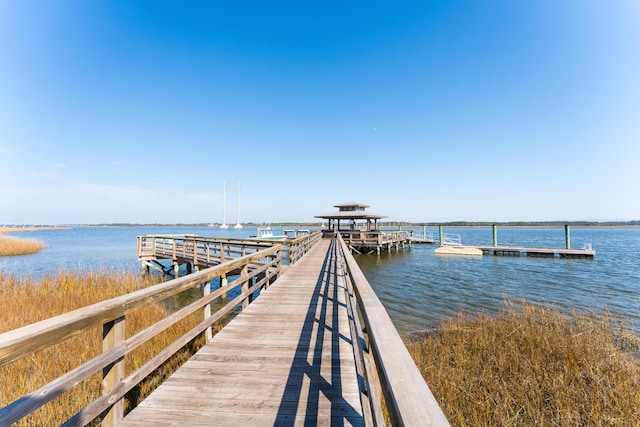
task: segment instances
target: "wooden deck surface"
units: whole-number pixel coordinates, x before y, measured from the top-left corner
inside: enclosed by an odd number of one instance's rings
[[[193,426],[206,425],[242,426],[267,425],[363,425],[361,403],[345,301],[344,281],[341,268],[336,263],[335,241],[323,239],[297,263],[289,267],[279,279],[233,320],[190,360],[126,417],[122,425],[130,426],[167,425]]]

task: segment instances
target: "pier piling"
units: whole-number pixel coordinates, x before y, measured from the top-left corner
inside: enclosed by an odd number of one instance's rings
[[[497,225],[495,224],[492,225],[493,233],[493,247],[497,247],[498,246],[497,229]]]

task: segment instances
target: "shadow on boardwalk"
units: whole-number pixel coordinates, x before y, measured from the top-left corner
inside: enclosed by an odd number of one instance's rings
[[[350,348],[352,344],[350,337],[344,335],[339,325],[339,308],[346,310],[343,272],[339,268],[335,241],[332,241],[324,261],[312,296],[296,350],[296,355],[293,362],[275,424],[286,425],[291,423],[291,413],[297,412],[298,406],[306,401],[305,414],[305,425],[317,425],[321,398],[331,402],[330,416],[332,425],[343,426],[345,418],[351,425],[363,425],[362,416],[342,395],[341,361],[339,357],[331,357],[330,374],[330,382],[322,374],[323,354],[325,350],[325,339],[331,342],[331,355],[339,355],[341,342]],[[304,380],[310,381],[306,398],[302,398]]]

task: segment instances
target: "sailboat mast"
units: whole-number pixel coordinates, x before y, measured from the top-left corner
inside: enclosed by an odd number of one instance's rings
[[[223,188],[223,222],[220,228],[224,229],[228,228],[228,225],[226,223],[226,181],[224,181]]]
[[[243,227],[241,223],[240,222],[240,181],[238,181],[238,185],[237,202],[237,222],[235,226],[233,226],[237,229],[241,229]]]

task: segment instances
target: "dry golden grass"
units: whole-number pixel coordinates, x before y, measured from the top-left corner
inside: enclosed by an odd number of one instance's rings
[[[0,299],[3,313],[0,317],[0,333],[148,286],[154,284],[132,274],[115,274],[101,272],[82,275],[61,273],[54,277],[48,277],[38,282],[31,279],[17,279],[0,273]],[[29,357],[0,368],[0,407],[5,406],[24,395],[42,386],[80,364],[99,354],[102,350],[101,328],[71,338],[56,346],[37,353]],[[39,426],[58,425],[100,396],[101,374],[95,374],[89,379],[22,420],[19,425]],[[202,317],[194,315],[139,348],[126,358],[126,375],[141,366],[154,355],[200,321]],[[127,407],[135,405],[160,382],[180,365],[204,343],[203,339],[199,338],[148,379],[128,394]],[[153,305],[126,318],[127,338],[167,315],[167,309],[160,305]]]
[[[559,310],[523,302],[518,304],[508,303],[498,316],[473,316],[461,314],[427,336],[408,344],[409,350],[452,425],[469,426],[510,426],[533,425],[566,426],[640,426],[640,368],[629,354],[638,350],[638,336],[616,320],[607,315],[566,314]]]
[[[38,240],[32,239],[23,239],[10,236],[6,236],[0,231],[0,256],[7,256],[24,255],[36,253],[45,247],[44,243]]]

